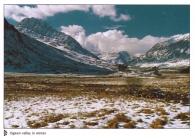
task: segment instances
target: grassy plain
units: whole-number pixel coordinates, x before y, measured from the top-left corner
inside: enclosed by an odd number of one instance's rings
[[[78,75],[56,74],[51,75],[33,74],[9,73],[4,73],[4,127],[7,128],[189,128],[190,122],[190,113],[189,109],[190,103],[190,81],[189,74],[171,73],[164,72],[162,76],[144,77],[132,77],[112,75],[106,76],[86,76]]]

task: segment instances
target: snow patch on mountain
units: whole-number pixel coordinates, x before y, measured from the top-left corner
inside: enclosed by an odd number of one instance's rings
[[[97,56],[83,48],[77,41],[70,36],[58,31],[54,28],[41,19],[31,18],[26,18],[20,22],[16,27],[19,31],[37,40],[46,44],[47,45],[62,51],[66,57],[71,59],[75,61],[90,65],[94,65],[95,66],[112,70],[116,70],[116,67],[110,64],[108,64],[103,60],[99,59]]]
[[[117,52],[111,53],[107,52],[99,53],[95,52],[97,53],[93,53],[101,59],[107,62],[107,63],[114,64],[126,64],[128,63],[130,59],[130,55],[127,53],[129,52],[123,51],[119,52]]]
[[[173,36],[167,41],[159,43],[153,46],[149,51],[142,55],[138,56],[134,56],[130,58],[130,60],[129,65],[142,66],[146,67],[155,66],[168,66],[166,67],[173,66],[180,66],[178,65],[184,66],[189,65],[190,53],[190,37],[189,33],[187,34],[181,35],[177,35]]]
[[[136,64],[136,66],[143,67],[156,67],[154,66],[158,67],[162,67],[160,68],[167,67],[176,67],[189,66],[190,64],[190,60],[188,59],[184,60],[180,60],[171,62],[172,61],[168,62],[170,61],[166,62],[160,63],[140,63]]]
[[[19,31],[23,33],[40,41],[45,42],[55,47],[61,46],[66,47],[70,50],[77,52],[81,54],[96,58],[97,58],[95,55],[83,48],[82,47],[77,41],[70,36],[64,33],[58,31],[53,27],[51,26],[41,19],[33,18],[33,17],[31,18],[26,18],[21,21],[16,27]]]
[[[168,41],[169,43],[173,43],[177,42],[181,40],[188,40],[189,41],[190,40],[190,36],[189,33],[185,33],[187,34],[180,34],[172,36]]]
[[[66,73],[87,74],[107,74],[112,73],[112,71],[107,69],[98,67],[96,66],[84,64],[84,63],[76,61],[69,57],[64,52],[60,50],[43,43],[21,33],[17,30],[5,20],[4,21],[4,71],[7,72],[15,72],[36,73]]]

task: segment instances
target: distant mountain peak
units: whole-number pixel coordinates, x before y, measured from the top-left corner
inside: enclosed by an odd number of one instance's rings
[[[103,60],[104,60],[108,63],[115,64],[127,64],[129,62],[130,58],[130,56],[128,52],[126,51],[122,51],[118,52],[114,52],[110,53],[110,52],[95,53],[97,56]]]
[[[186,34],[180,34],[172,36],[169,40],[159,43],[155,44],[151,49],[144,54],[143,55],[131,57],[129,64],[132,65],[143,66],[141,65],[148,66],[153,65],[153,64],[157,65],[161,65],[166,66],[164,65],[166,62],[166,65],[189,65],[190,51],[190,34],[188,33]],[[186,62],[184,63],[179,63],[181,62]]]
[[[178,34],[171,37],[167,42],[172,43],[179,42],[177,41],[184,40],[188,40],[189,42],[190,38],[190,34],[188,33],[184,34]]]
[[[60,32],[53,27],[48,24],[48,23],[41,19],[33,18],[33,17],[31,18],[26,18],[21,21],[16,27],[16,29],[22,33],[23,33],[31,37],[55,47],[62,46],[71,50],[79,53],[85,55],[97,58],[96,56],[82,47],[75,39],[68,35],[64,33]]]
[[[69,56],[67,56],[67,53],[53,47],[49,46],[46,44],[24,34],[15,29],[15,27],[11,25],[5,20],[4,21],[4,71],[7,72],[14,72],[35,73],[65,73],[86,74],[92,74],[96,75],[99,74],[108,74],[113,73],[113,71],[108,69],[89,64],[85,64],[84,61],[77,61],[72,58]],[[88,58],[94,59],[95,61],[95,58],[89,57]],[[81,56],[78,52],[77,55],[79,54]],[[76,54],[74,51],[73,52]]]
[[[54,29],[56,28],[51,27],[48,23],[41,19],[38,19],[33,17],[31,18],[26,18],[21,21],[17,26],[18,27],[29,28],[27,29],[34,30],[36,32],[41,33],[39,34],[45,35],[47,31],[51,31],[52,29],[53,32],[57,32],[58,31]],[[50,28],[51,30],[49,30]]]

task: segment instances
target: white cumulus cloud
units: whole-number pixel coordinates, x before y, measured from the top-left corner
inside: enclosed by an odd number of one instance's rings
[[[106,16],[111,17],[109,18],[116,22],[120,21],[124,20],[122,21],[126,21],[130,20],[130,16],[128,15],[120,14],[119,18],[118,16],[117,18],[117,13],[115,12],[117,12],[114,6],[115,5],[92,5],[92,7],[91,7],[93,11],[93,13],[101,17],[105,17]]]
[[[5,17],[14,19],[14,20],[18,21],[18,22],[27,17],[32,17],[39,18],[43,19],[49,16],[53,16],[58,13],[64,13],[76,10],[87,12],[91,11],[89,10],[91,9],[94,14],[100,17],[104,17],[107,16],[114,21],[126,21],[130,20],[130,16],[128,15],[120,14],[119,18],[118,16],[117,18],[117,12],[114,5],[37,5],[34,7],[25,6],[21,7],[17,5],[6,5],[4,6],[5,12]]]
[[[60,27],[62,32],[64,32],[70,35],[79,33],[80,32],[85,32],[84,28],[82,26],[74,25],[69,25],[68,27],[64,26],[62,26]]]
[[[85,31],[83,27],[82,26],[74,25],[69,25],[68,27],[64,26],[59,27],[61,28],[61,32],[65,32],[64,33],[69,35],[73,37],[73,38],[77,40],[77,43],[78,41],[81,45],[85,45],[85,40],[86,36],[85,35]]]
[[[129,15],[119,14],[121,15],[117,18],[118,17],[112,17],[110,18],[116,22],[123,20],[123,21],[127,21],[131,19]]]
[[[21,19],[28,17],[32,17],[39,18],[43,19],[49,16],[52,16],[56,14],[56,13],[60,13],[60,12],[64,13],[75,10],[88,11],[90,6],[88,5],[38,5],[34,7],[25,6],[21,7],[17,5],[5,5],[4,10],[5,8],[5,17],[11,18],[17,21],[21,21]]]
[[[116,16],[116,10],[114,6],[115,5],[92,5],[91,7],[93,11],[93,13],[101,17],[109,16],[114,17]]]
[[[61,26],[61,31],[72,36],[74,38],[85,48],[90,51],[97,52],[112,52],[127,51],[130,55],[141,54],[146,52],[151,48],[157,43],[162,42],[166,40],[168,40],[168,38],[162,37],[156,37],[149,35],[146,36],[141,39],[135,38],[130,38],[126,35],[124,35],[123,31],[119,30],[109,30],[105,32],[98,32],[94,34],[92,34],[88,36],[85,35],[85,31],[83,27],[82,26],[75,25],[71,26],[67,26],[69,27]]]
[[[84,46],[88,49],[92,49],[92,51],[97,50],[95,51],[104,52],[111,52],[126,51],[130,53],[131,55],[140,54],[147,52],[150,48],[157,43],[167,40],[167,38],[161,37],[156,37],[148,35],[141,39],[135,38],[130,38],[126,35],[123,34],[123,31],[117,30],[111,30],[104,32],[100,32],[90,35],[86,38],[86,43]]]

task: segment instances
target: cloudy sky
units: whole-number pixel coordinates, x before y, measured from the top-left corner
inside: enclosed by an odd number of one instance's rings
[[[4,15],[8,22],[16,26],[23,18],[30,17],[40,18],[46,21],[46,22],[60,31],[70,35],[76,39],[82,46],[90,51],[107,52],[126,51],[130,53],[130,55],[139,54],[145,53],[147,51],[155,44],[166,40],[172,36],[178,34],[184,34],[190,32],[190,5],[4,5]]]

